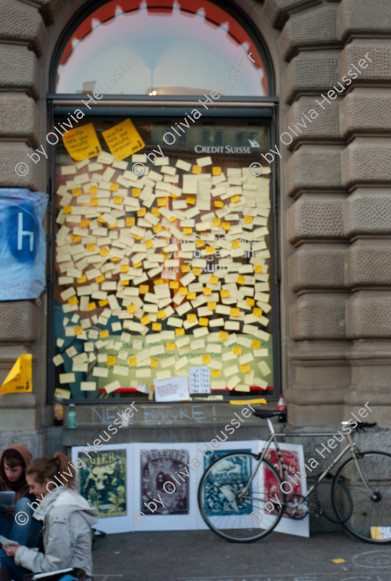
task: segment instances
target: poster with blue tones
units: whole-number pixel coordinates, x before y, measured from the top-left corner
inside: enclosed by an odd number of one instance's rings
[[[0,301],[38,298],[45,287],[46,236],[42,224],[48,201],[48,194],[17,188],[13,189],[0,189]]]

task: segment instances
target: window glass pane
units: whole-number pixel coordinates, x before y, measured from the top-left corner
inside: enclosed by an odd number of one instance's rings
[[[55,91],[61,93],[77,93],[97,91],[104,94],[195,95],[217,90],[224,95],[249,96],[262,96],[268,94],[267,77],[262,55],[257,50],[251,37],[231,15],[207,0],[158,1],[151,3],[132,0],[116,0],[99,7],[79,25],[69,39],[60,57]]]
[[[93,120],[103,151],[100,156],[74,163],[64,149],[57,149],[55,325],[56,335],[56,386],[70,387],[73,398],[97,397],[109,392],[109,397],[128,397],[139,383],[151,385],[155,379],[189,374],[189,367],[199,366],[210,370],[212,394],[225,393],[228,388],[237,394],[273,388],[271,234],[270,169],[257,178],[249,172],[249,164],[259,159],[259,153],[268,151],[269,135],[268,123],[260,121],[201,120],[188,132],[179,133],[184,117],[168,121],[132,120],[146,145],[142,152],[117,163],[108,151],[101,133],[117,125],[122,119],[102,118]],[[173,136],[172,145],[165,145],[169,135]],[[145,175],[136,177],[131,168]]]

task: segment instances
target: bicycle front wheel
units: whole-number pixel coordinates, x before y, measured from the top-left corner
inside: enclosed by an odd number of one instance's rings
[[[385,544],[391,542],[391,538],[384,538],[386,530],[380,531],[379,527],[387,527],[388,534],[391,530],[391,455],[384,452],[369,451],[357,454],[357,461],[352,458],[346,461],[339,469],[334,478],[332,492],[332,500],[334,509],[343,526],[354,536],[366,542]],[[345,502],[341,502],[341,495],[337,493],[340,486],[348,487],[353,505],[349,508]],[[350,517],[347,511],[351,511]]]
[[[249,452],[233,452],[219,458],[207,468],[201,479],[198,490],[198,503],[202,517],[211,530],[223,538],[232,542],[253,542],[267,535],[275,528],[282,516],[284,510],[285,496],[280,487],[281,481],[279,474],[267,460],[262,461],[247,491],[248,484],[258,464],[257,456]]]

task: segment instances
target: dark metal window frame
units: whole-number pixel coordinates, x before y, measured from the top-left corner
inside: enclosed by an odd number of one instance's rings
[[[271,289],[273,316],[272,321],[272,336],[274,391],[269,401],[276,401],[281,391],[281,356],[280,293],[280,266],[278,242],[279,222],[279,203],[277,178],[278,173],[276,164],[271,170],[271,215],[270,219],[271,229],[270,235],[271,239],[271,264],[272,272]],[[49,404],[54,402],[54,369],[51,361],[55,351],[55,340],[54,317],[50,315],[54,313],[55,255],[55,229],[56,225],[55,186],[56,156],[53,152],[50,159],[51,169],[51,175],[49,183],[50,198],[49,203],[49,228],[48,237],[49,243],[48,272],[48,330],[48,367],[47,372],[49,388]],[[147,116],[152,120],[166,118],[182,119],[190,104],[196,106],[197,102],[189,99],[186,107],[166,103],[157,108],[155,104],[148,107],[143,104],[130,106],[126,103],[116,101],[116,106],[109,104],[108,99],[92,109],[78,107],[89,117],[109,116],[116,117],[130,116],[134,119]],[[203,117],[211,119],[226,120],[250,119],[256,124],[258,120],[268,121],[269,130],[269,148],[276,142],[277,135],[276,126],[277,106],[268,99],[266,106],[254,107],[254,102],[249,103],[244,107],[232,102],[225,101],[223,106],[208,109],[203,112]],[[56,117],[62,116],[72,113],[78,102],[73,95],[67,105],[64,104],[64,96],[49,96],[49,110],[51,127],[55,124]],[[116,398],[90,398],[74,400],[79,404],[93,404],[117,401]],[[134,400],[130,394],[129,398],[121,396],[120,401],[126,403]],[[248,399],[249,393],[237,398]]]

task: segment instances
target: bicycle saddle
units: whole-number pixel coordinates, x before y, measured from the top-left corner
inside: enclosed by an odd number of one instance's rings
[[[286,411],[276,410],[254,410],[252,414],[263,419],[269,418],[277,416],[281,416],[281,421],[286,421]]]

